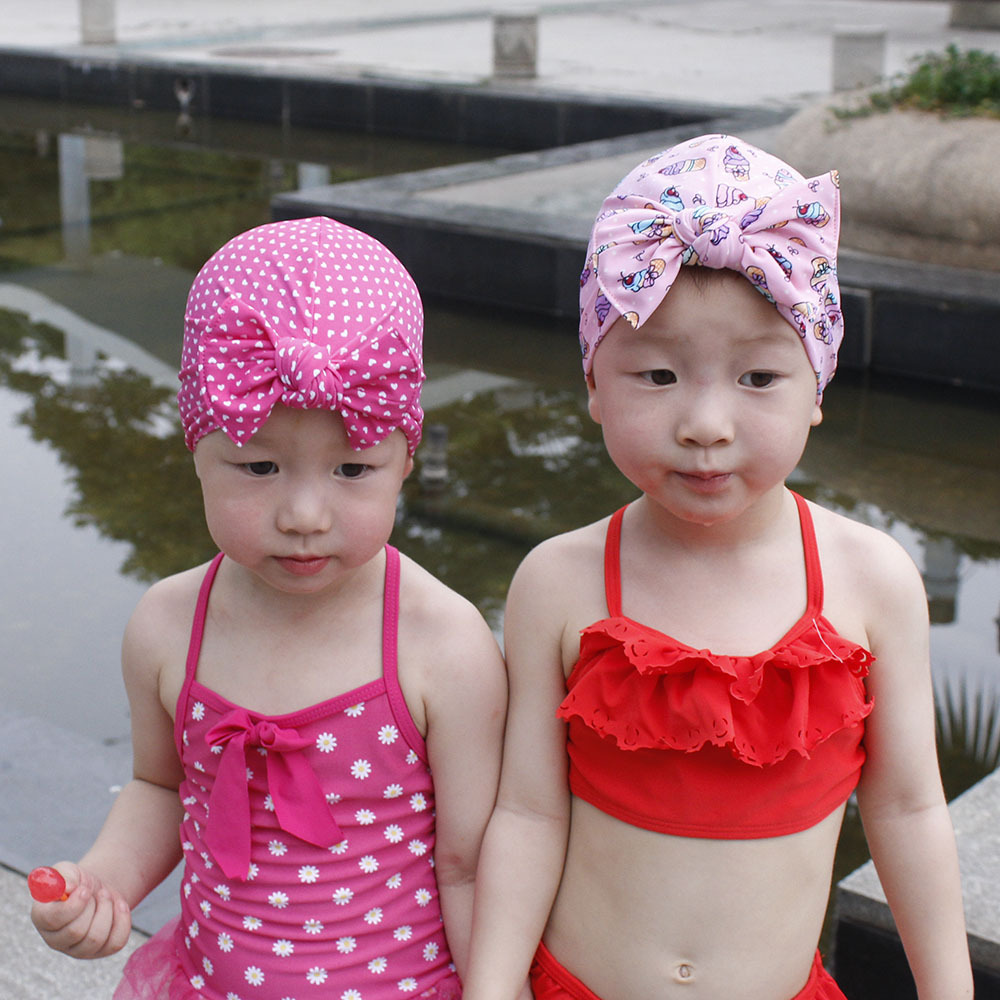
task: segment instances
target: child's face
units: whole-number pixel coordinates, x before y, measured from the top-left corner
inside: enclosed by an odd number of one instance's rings
[[[797,333],[745,279],[731,272],[706,271],[698,282],[683,268],[665,299],[643,326],[634,331],[620,318],[597,349],[589,389],[590,414],[601,425],[608,453],[624,475],[653,500],[682,520],[708,525],[733,518],[786,478],[800,460],[810,429],[821,421],[815,377]]]
[[[278,404],[260,430],[240,449],[221,431],[213,431],[198,442],[194,458],[203,493],[207,525],[214,541],[227,556],[276,589],[291,593],[315,593],[343,579],[379,553],[393,529],[398,491],[413,466],[402,431],[395,431],[374,447],[358,452],[349,446],[342,418],[328,411],[290,409]]]

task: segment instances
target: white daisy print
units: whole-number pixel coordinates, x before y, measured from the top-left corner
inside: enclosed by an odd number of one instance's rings
[[[383,797],[386,799],[394,799],[402,796],[404,790],[402,786],[398,784],[392,784],[387,786],[383,793]]]
[[[329,849],[331,853],[338,855],[344,854],[348,849],[348,840],[346,839],[332,846]]]
[[[298,872],[298,877],[301,883],[311,884],[316,882],[320,875],[319,869],[311,865],[301,866]]]
[[[417,988],[417,980],[411,976],[398,981],[397,986],[401,992],[411,992]]]
[[[439,945],[435,942],[430,942],[423,948],[423,958],[429,962],[433,961],[437,956],[439,952]]]
[[[335,750],[337,746],[337,737],[330,733],[325,732],[319,734],[316,739],[316,747],[320,752],[329,753]]]
[[[202,961],[203,968],[207,976],[211,976],[214,971],[214,967],[212,961],[206,955]]]
[[[303,929],[307,934],[315,936],[321,934],[324,928],[323,924],[319,919],[311,918],[304,922]]]
[[[229,886],[223,884],[217,884],[214,888],[215,893],[222,899],[228,901],[231,897],[231,891]]]
[[[431,892],[425,888],[421,888],[414,893],[414,897],[418,906],[425,907],[430,903],[433,897]]]
[[[394,939],[398,941],[408,941],[412,936],[412,927],[409,925],[404,925],[395,929],[393,933]]]
[[[351,766],[351,775],[360,781],[370,776],[372,769],[370,762],[364,759],[357,759]]]
[[[195,975],[190,978],[189,982],[195,990],[200,990],[204,988],[205,984],[205,980],[203,976],[199,975]]]
[[[386,886],[390,889],[397,889],[401,887],[402,883],[402,877],[400,873],[396,873],[386,880]]]
[[[196,921],[192,921],[188,928],[188,932],[189,936],[193,938],[198,936],[199,930],[199,925]]]
[[[362,995],[357,989],[348,989],[341,994],[340,1000],[362,1000]]]
[[[262,926],[262,921],[256,917],[247,915],[243,919],[243,925],[246,930],[254,931],[259,930]]]
[[[350,954],[355,950],[357,942],[355,937],[349,936],[345,936],[338,939],[336,943],[337,950],[343,954]]]
[[[263,805],[266,811],[271,812],[275,812],[275,808],[272,796],[268,793],[265,797]]]
[[[192,719],[196,721],[202,721],[205,716],[205,706],[201,701],[196,701],[192,707]]]
[[[204,773],[205,769],[204,765],[199,761],[195,761],[193,764],[194,769],[200,772]]]
[[[330,792],[325,794],[325,800],[330,804],[335,804],[339,803],[342,799],[341,795],[335,792]]]
[[[271,840],[268,845],[268,849],[271,855],[275,857],[280,857],[287,853],[288,848],[286,844],[277,840]]]
[[[272,946],[272,950],[278,957],[288,957],[292,955],[294,951],[294,945],[290,940],[284,939],[280,939],[275,941]]]
[[[344,887],[340,887],[334,891],[332,898],[335,904],[340,906],[349,904],[354,894],[350,888]]]
[[[405,759],[406,763],[412,765],[418,763],[420,759],[416,752],[411,749],[408,752]]]
[[[382,922],[383,916],[383,910],[379,907],[375,907],[366,912],[363,919],[370,925],[376,925]]]
[[[255,863],[251,863],[248,868],[246,879],[248,880],[252,880],[256,878],[259,874],[259,866]]]
[[[351,718],[356,718],[363,714],[365,707],[365,703],[360,703],[346,708],[344,714]]]
[[[208,900],[203,900],[199,905],[199,907],[205,917],[210,917],[212,906],[211,902]]]
[[[323,967],[311,967],[305,976],[308,982],[314,985],[321,985],[326,981],[328,973]]]
[[[421,793],[416,793],[410,797],[410,804],[412,811],[419,812],[426,810],[427,806],[427,801],[425,796]]]
[[[374,974],[380,974],[386,971],[389,963],[385,957],[380,956],[370,961],[367,966],[369,971]]]
[[[244,977],[249,984],[255,986],[259,986],[263,985],[265,978],[263,970],[256,966],[250,966],[245,969]]]
[[[384,745],[390,745],[398,739],[399,735],[398,729],[392,725],[385,725],[380,728],[378,735],[379,741]]]
[[[227,932],[221,932],[217,938],[217,943],[220,950],[225,953],[229,953],[234,948],[234,940]]]
[[[411,853],[418,857],[426,853],[427,845],[422,841],[418,839],[414,839],[409,842],[408,847]]]
[[[287,907],[289,900],[288,895],[282,891],[274,891],[268,895],[268,903],[273,907],[280,909]]]
[[[374,812],[368,809],[360,809],[355,814],[355,820],[361,825],[370,825],[374,823],[376,819],[376,816]]]
[[[359,860],[359,866],[362,872],[369,874],[377,872],[379,868],[379,861],[372,855],[366,855]]]
[[[393,824],[386,827],[384,833],[385,838],[391,843],[400,843],[404,837],[404,831],[399,825]]]

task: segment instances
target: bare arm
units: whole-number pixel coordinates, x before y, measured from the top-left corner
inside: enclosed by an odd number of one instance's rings
[[[156,597],[146,596],[129,623],[123,644],[123,672],[129,698],[133,741],[133,777],[118,796],[95,842],[78,864],[63,862],[57,865],[72,890],[67,901],[32,906],[32,920],[48,946],[79,958],[99,958],[123,948],[131,929],[131,909],[168,875],[181,856],[178,833],[182,810],[177,793],[182,771],[173,745],[172,720],[161,699],[159,634],[163,624],[158,611]]]
[[[907,556],[888,538],[868,558],[879,574],[871,598],[870,642],[877,659],[868,682],[876,705],[867,723],[865,740],[868,757],[858,791],[860,809],[871,853],[893,914],[921,1000],[969,1000],[973,990],[954,835],[940,780],[934,736],[933,697],[929,660],[926,598],[920,576]]]
[[[530,996],[525,984],[530,963],[543,932],[562,873],[569,827],[569,797],[566,772],[565,730],[555,713],[565,694],[561,649],[562,629],[555,599],[565,591],[543,549],[530,554],[514,578],[508,601],[505,630],[509,691],[508,713],[499,799],[488,828],[479,869],[470,968],[463,995],[468,1000]]]
[[[435,868],[448,944],[460,976],[464,976],[468,963],[476,872],[484,831],[494,805],[499,777],[506,695],[505,677],[499,647],[485,623],[473,607],[466,605],[449,616],[446,639],[442,640],[443,629],[437,630],[436,640],[429,643],[435,659],[426,697],[428,755],[434,779],[436,809]]]

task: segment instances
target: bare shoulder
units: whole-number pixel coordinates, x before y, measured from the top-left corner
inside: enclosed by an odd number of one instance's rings
[[[506,694],[503,660],[498,642],[478,609],[470,602],[411,559],[401,553],[399,636],[399,680],[413,719],[420,731],[425,734],[434,720],[451,718],[457,705],[462,705],[471,718],[501,713]]]
[[[439,650],[450,643],[462,645],[471,641],[478,643],[488,640],[495,644],[490,629],[478,609],[467,599],[448,586],[413,560],[401,553],[400,598],[400,629],[412,634],[422,634],[435,637],[435,645]]]
[[[849,620],[858,614],[866,632],[874,640],[883,629],[918,626],[926,619],[926,596],[920,572],[903,546],[885,532],[822,507],[812,505],[825,587],[827,616],[838,626],[837,615],[845,615]]]
[[[512,592],[528,591],[539,597],[557,598],[576,588],[586,579],[601,571],[608,518],[583,527],[551,537],[538,545],[527,554],[516,572],[511,585]],[[567,580],[573,580],[573,589],[566,586]]]
[[[152,585],[139,601],[126,626],[123,639],[123,666],[127,676],[158,675],[165,665],[178,663],[183,667],[199,590],[207,567],[199,566],[168,577]]]

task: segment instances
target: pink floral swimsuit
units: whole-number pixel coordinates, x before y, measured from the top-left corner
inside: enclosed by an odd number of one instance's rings
[[[383,677],[364,686],[311,707],[282,716],[261,716],[233,704],[196,680],[196,671],[210,589],[222,556],[213,560],[202,586],[193,625],[186,680],[178,701],[175,734],[186,775],[179,791],[186,809],[180,831],[185,860],[180,918],[135,953],[115,998],[154,997],[176,1000],[384,1000],[410,996],[459,997],[461,991],[445,938],[434,868],[434,793],[423,740],[408,712],[396,675],[399,555],[388,545],[383,623]]]

